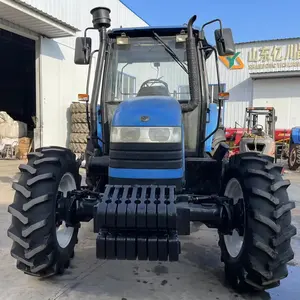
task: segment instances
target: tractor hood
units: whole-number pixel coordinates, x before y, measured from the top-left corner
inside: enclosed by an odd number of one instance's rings
[[[146,127],[155,126],[159,127],[176,126],[181,126],[181,107],[178,101],[172,97],[160,96],[149,96],[145,97],[139,97],[131,99],[126,100],[122,101],[116,110],[112,122],[112,126],[129,126]]]

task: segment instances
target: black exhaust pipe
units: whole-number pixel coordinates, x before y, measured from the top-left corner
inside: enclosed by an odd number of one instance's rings
[[[186,104],[182,104],[182,112],[190,112],[194,110],[199,104],[201,95],[200,78],[198,70],[199,62],[198,64],[197,47],[197,42],[194,36],[193,31],[193,25],[197,17],[195,14],[189,21],[187,30],[188,32],[187,42],[186,46],[187,56],[189,83],[190,94],[191,100]]]
[[[103,7],[97,7],[90,11],[93,17],[93,22],[94,28],[99,30],[100,43],[100,47],[97,60],[96,69],[93,88],[92,92],[90,112],[91,117],[91,121],[90,136],[93,145],[96,149],[99,148],[98,142],[97,129],[97,104],[99,97],[101,93],[100,89],[102,86],[103,71],[104,65],[104,60],[105,52],[107,45],[107,34],[106,29],[110,27],[111,23],[110,14],[110,9]],[[103,140],[103,144],[105,144],[106,140]]]

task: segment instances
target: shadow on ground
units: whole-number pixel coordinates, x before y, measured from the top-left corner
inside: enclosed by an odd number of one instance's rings
[[[18,180],[20,176],[20,174],[17,174],[11,177],[12,176],[0,176],[0,183],[10,184],[10,186],[13,182]]]

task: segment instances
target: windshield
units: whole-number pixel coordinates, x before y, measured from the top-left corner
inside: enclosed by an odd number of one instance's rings
[[[187,101],[190,99],[187,69],[186,54],[186,46],[185,42],[176,42],[176,36],[167,37],[165,36],[157,38],[153,37],[129,38],[129,45],[119,45],[114,41],[112,48],[106,88],[106,101],[111,102],[118,102],[130,98],[141,96],[170,96],[180,101]],[[174,56],[166,47],[166,45],[176,54],[178,62]]]

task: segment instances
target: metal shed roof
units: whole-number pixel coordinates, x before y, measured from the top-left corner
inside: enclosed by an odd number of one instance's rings
[[[273,39],[265,40],[256,40],[244,42],[240,42],[236,43],[236,45],[251,44],[258,43],[271,42],[282,41],[295,40],[299,40],[300,38],[300,37],[290,37],[286,38]]]
[[[8,21],[14,24],[18,25],[43,36],[50,38],[57,38],[61,37],[74,36],[79,29],[76,28],[36,8],[20,0],[0,0],[0,18]]]
[[[300,77],[300,71],[277,71],[275,72],[256,72],[250,73],[250,78],[255,79],[263,79],[280,78],[287,78],[296,77]]]

